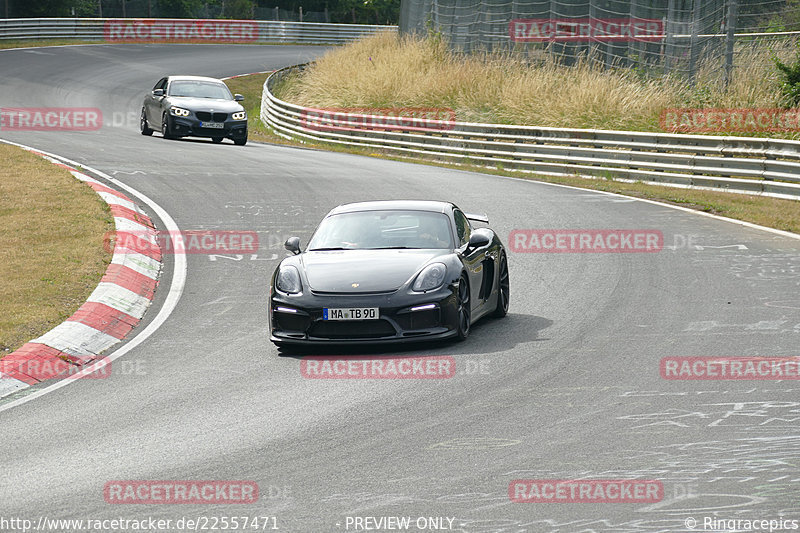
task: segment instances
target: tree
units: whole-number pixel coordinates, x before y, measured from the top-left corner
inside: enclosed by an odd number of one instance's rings
[[[242,19],[246,20],[254,18],[255,3],[251,0],[226,0],[223,4],[224,9],[222,15],[224,18],[233,19]]]
[[[170,18],[191,18],[202,17],[206,2],[202,0],[157,0],[158,13],[161,17]]]

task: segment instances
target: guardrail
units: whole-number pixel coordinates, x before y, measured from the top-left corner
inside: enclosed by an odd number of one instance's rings
[[[301,139],[389,150],[410,156],[429,156],[450,161],[545,174],[623,179],[675,186],[714,189],[800,200],[800,141],[760,138],[556,128],[458,122],[448,122],[441,127],[425,128],[397,125],[397,117],[378,117],[373,123],[384,124],[394,122],[391,127],[355,127],[347,119],[364,121],[364,114],[336,112],[334,116],[345,118],[337,123],[318,111],[279,100],[272,92],[275,85],[287,74],[305,66],[298,65],[276,71],[265,81],[261,107],[261,120],[280,135]]]
[[[382,31],[397,31],[397,26],[269,21],[243,21],[191,19],[111,19],[89,18],[32,18],[30,19],[0,19],[0,40],[19,39],[73,39],[106,41],[108,24],[138,24],[144,27],[160,24],[189,25],[229,25],[238,24],[254,27],[255,31],[253,35],[245,39],[232,39],[236,41],[323,44],[341,44]],[[210,34],[209,42],[225,41],[218,36]],[[184,32],[177,40],[188,39],[188,33]],[[113,42],[125,42],[126,38],[115,38]],[[153,40],[164,40],[168,37],[161,36]],[[204,40],[201,34],[194,42]]]

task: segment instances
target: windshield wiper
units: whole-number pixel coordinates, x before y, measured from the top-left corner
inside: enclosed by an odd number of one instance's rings
[[[310,249],[307,251],[328,251],[347,250],[351,250],[354,248],[336,247],[322,247],[318,248]]]
[[[368,248],[366,249],[373,250],[396,249],[420,249],[416,247],[402,246],[386,246],[384,247]]]

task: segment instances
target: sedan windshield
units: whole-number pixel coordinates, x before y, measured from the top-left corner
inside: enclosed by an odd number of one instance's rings
[[[222,83],[188,80],[178,80],[170,83],[169,90],[169,96],[178,97],[206,98],[232,100],[232,96],[226,85]]]
[[[337,214],[324,219],[312,238],[308,246],[308,251],[366,249],[447,249],[453,247],[450,222],[446,214],[421,211],[364,211],[358,212]]]

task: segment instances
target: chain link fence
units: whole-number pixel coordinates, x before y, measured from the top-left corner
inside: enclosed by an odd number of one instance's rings
[[[464,52],[510,50],[522,53],[533,59],[549,57],[569,65],[581,58],[602,64],[607,68],[626,67],[684,74],[693,78],[702,67],[724,68],[728,78],[735,67],[751,60],[753,48],[789,50],[800,33],[800,2],[792,0],[665,0],[657,3],[640,0],[402,0],[399,31],[420,34],[431,33],[443,35],[454,49]]]

